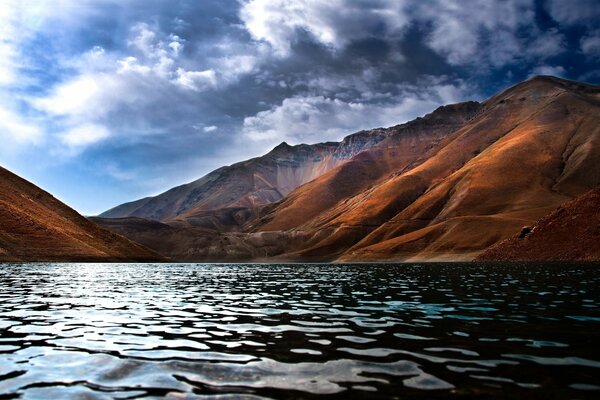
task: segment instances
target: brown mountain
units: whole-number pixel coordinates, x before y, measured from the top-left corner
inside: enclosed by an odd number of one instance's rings
[[[425,117],[387,130],[377,142],[307,183],[296,188],[279,201],[265,206],[240,219],[240,233],[179,232],[174,237],[185,235],[206,236],[209,244],[186,252],[186,259],[220,260],[243,257],[254,259],[367,261],[402,260],[472,259],[489,247],[517,233],[561,204],[600,185],[600,87],[549,77],[537,77],[502,92],[483,103],[465,103],[441,108]],[[141,237],[139,229],[136,234],[126,233],[128,221],[120,221],[118,230],[136,241]],[[205,217],[222,218],[223,210],[203,210]],[[177,224],[176,219],[162,221],[173,227]],[[182,213],[186,224],[190,222],[190,214]],[[145,231],[144,240],[153,235],[151,231]],[[170,253],[179,258],[180,253]]]
[[[121,236],[104,229],[89,221],[45,191],[5,169],[0,167],[0,262],[11,261],[160,261],[166,259],[150,250]]]
[[[540,77],[516,86],[486,101],[480,114],[448,138],[435,155],[419,166],[382,184],[369,195],[368,202],[363,201],[337,219],[337,225],[375,219],[383,222],[340,257],[345,260],[394,259],[468,259],[538,219],[562,203],[600,185],[600,136],[600,88],[548,77]],[[397,210],[387,211],[400,198],[416,199]],[[370,212],[364,206],[369,203],[376,205],[376,212]]]
[[[362,131],[347,137],[342,142],[331,142],[308,145],[291,146],[284,142],[265,155],[218,169],[193,182],[173,188],[155,197],[150,197],[121,205],[102,213],[99,217],[110,218],[136,217],[165,222],[177,222],[194,226],[212,228],[222,231],[239,230],[240,226],[253,216],[256,208],[282,199],[297,187],[312,180],[344,162],[366,148],[370,147],[383,139],[389,132],[383,129],[375,129],[368,131]]]
[[[503,241],[487,250],[476,259],[480,261],[541,261],[564,260],[591,261],[600,261],[600,187],[564,204],[538,221],[532,227],[523,227],[519,234]]]

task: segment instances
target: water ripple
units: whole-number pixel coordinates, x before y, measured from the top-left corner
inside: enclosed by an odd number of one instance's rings
[[[236,265],[48,264],[4,265],[0,265],[0,398],[190,398],[235,399],[332,397],[336,398],[430,398],[432,392],[472,398],[509,395],[518,398],[595,398],[600,380],[600,275],[594,265],[380,265]]]

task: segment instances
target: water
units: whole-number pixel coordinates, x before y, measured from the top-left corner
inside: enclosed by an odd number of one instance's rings
[[[470,264],[426,265],[238,265],[30,264],[26,265],[0,265],[0,398],[50,399],[73,398],[226,398],[484,398],[497,396],[519,398],[600,398],[600,274],[598,265],[508,265],[486,266]]]

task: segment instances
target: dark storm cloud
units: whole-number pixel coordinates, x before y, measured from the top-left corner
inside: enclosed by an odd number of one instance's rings
[[[599,80],[600,39],[598,1],[458,0],[405,1],[391,0],[300,0],[182,1],[102,0],[46,2],[5,0],[0,18],[0,114],[0,132],[0,138],[8,143],[0,152],[4,162],[26,175],[47,179],[60,196],[87,212],[98,211],[122,201],[153,193],[200,176],[221,165],[262,153],[283,140],[293,143],[334,140],[359,129],[399,123],[432,110],[440,104],[484,97],[537,73],[551,73],[574,79]],[[71,181],[86,182],[91,175],[95,182],[91,186],[105,188],[105,195],[85,197]],[[31,158],[43,160],[32,167]],[[65,176],[65,182],[58,182],[56,176]]]

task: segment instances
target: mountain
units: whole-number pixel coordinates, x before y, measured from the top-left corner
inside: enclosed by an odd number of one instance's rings
[[[600,88],[549,77],[538,77],[510,89],[486,101],[480,114],[452,135],[436,154],[418,167],[385,182],[369,195],[369,200],[360,202],[336,221],[337,225],[375,219],[382,223],[343,253],[341,260],[399,259],[470,259],[490,246],[519,231],[521,227],[532,223],[562,203],[600,185],[600,96]],[[415,199],[395,212],[387,212],[389,195],[393,195],[392,205],[399,198]],[[379,208],[371,213],[364,205],[371,203]]]
[[[344,162],[361,151],[384,139],[389,131],[382,129],[374,129],[369,131],[362,131],[347,137],[342,142],[329,142],[312,145],[304,145],[291,146],[284,142],[265,155],[218,169],[191,183],[179,186],[157,196],[146,198],[118,206],[99,215],[104,218],[136,217],[159,221],[182,222],[193,226],[213,228],[219,230],[236,230],[253,215],[253,211],[258,207],[275,202],[283,198],[300,185],[310,181]]]
[[[117,234],[113,233],[94,224],[43,190],[3,168],[0,167],[0,262],[17,261],[160,261],[166,259],[154,252]]]
[[[480,104],[473,102],[441,107],[425,117],[381,131],[378,139],[322,173],[311,175],[311,180],[286,193],[262,202],[238,218],[236,233],[217,225],[231,216],[226,207],[199,210],[191,206],[176,216],[161,219],[167,229],[179,229],[170,236],[172,243],[170,255],[188,260],[216,260],[243,259],[343,261],[461,260],[472,259],[488,248],[519,232],[523,226],[530,225],[563,203],[600,185],[600,87],[549,77],[536,77],[506,90]],[[142,229],[138,221],[134,231],[126,227],[132,221],[122,220],[110,228],[144,244],[158,243],[150,226]],[[175,245],[177,240],[192,241],[196,245],[185,249]],[[193,223],[193,215],[212,220],[210,224]],[[211,230],[183,230],[192,225]],[[164,251],[165,243],[161,242],[155,249]],[[211,189],[209,198],[219,192]],[[248,164],[235,164],[247,168]]]
[[[400,161],[396,159],[396,150],[399,146],[397,137],[404,135],[413,135],[400,141],[412,140],[411,146],[430,146],[448,131],[454,129],[477,110],[479,103],[469,102],[460,105],[441,107],[436,112],[408,123],[385,129],[380,128],[355,133],[346,137],[340,142],[329,142],[310,145],[303,144],[291,146],[284,142],[265,155],[218,169],[191,183],[179,186],[155,197],[149,197],[120,205],[100,214],[101,218],[137,217],[165,222],[186,222],[193,226],[214,228],[221,231],[235,225],[241,225],[249,219],[248,211],[281,200],[296,188],[315,179],[383,141],[383,145],[378,147],[378,151],[385,155],[362,161],[375,174],[383,174]],[[424,145],[420,140],[426,137],[425,131],[432,136]]]
[[[519,234],[503,241],[487,250],[476,259],[480,261],[542,261],[565,260],[590,261],[600,261],[600,187],[562,205],[558,208],[538,221],[532,226],[523,227]]]

